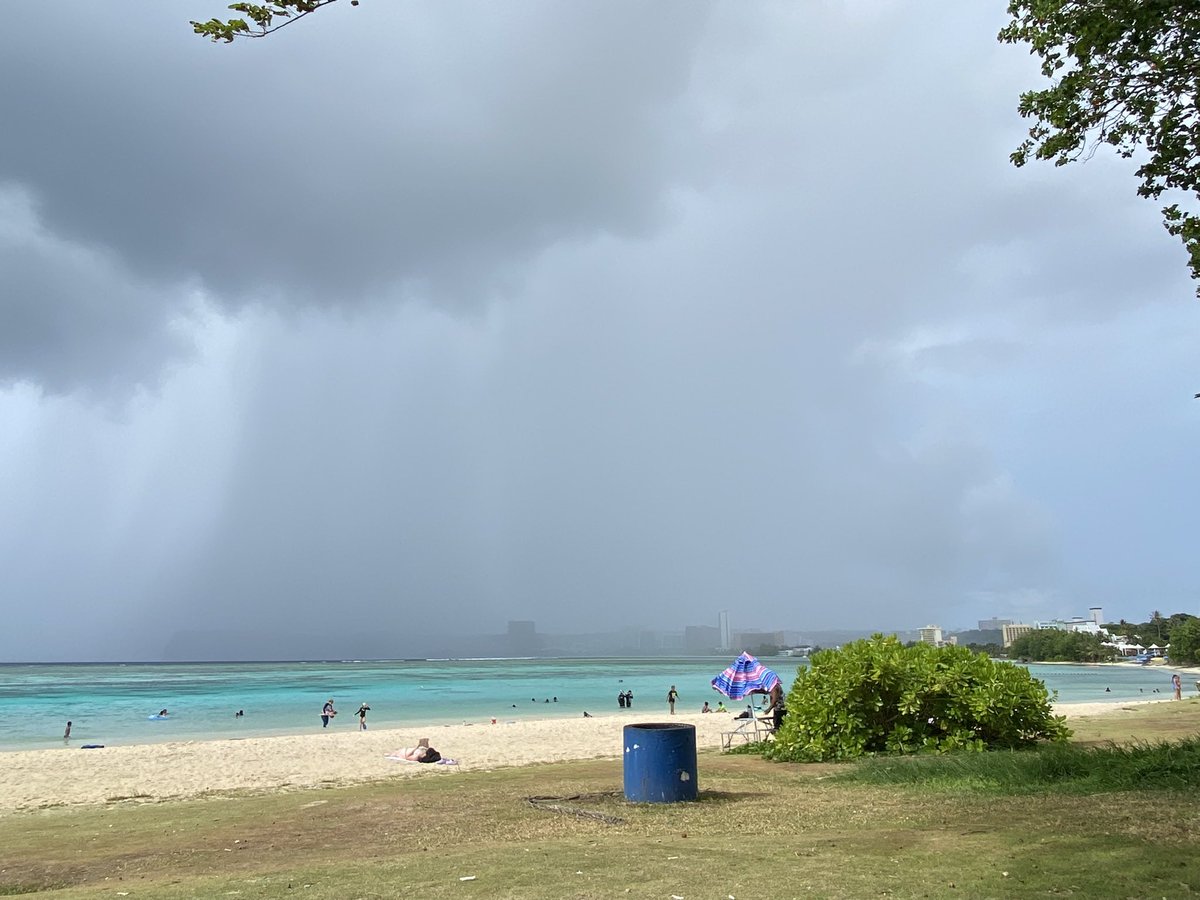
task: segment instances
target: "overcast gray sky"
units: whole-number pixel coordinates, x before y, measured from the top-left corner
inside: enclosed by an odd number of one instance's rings
[[[542,632],[711,624],[728,608],[735,628],[961,627],[982,617],[1047,618],[1102,606],[1111,618],[1200,610],[1197,534],[1200,316],[1180,245],[1162,229],[1156,205],[1136,197],[1135,163],[1100,154],[1082,167],[1012,169],[1007,157],[1025,133],[1015,100],[1040,77],[1024,50],[997,44],[1004,0],[751,2],[372,2],[334,5],[266,40],[215,46],[191,35],[187,20],[221,13],[209,0],[124,0],[101,16],[92,2],[28,4],[0,40],[0,578],[6,613],[0,659],[159,658],[175,635],[197,631],[330,635],[329,655],[354,654],[346,635],[502,631],[508,618],[534,619]]]

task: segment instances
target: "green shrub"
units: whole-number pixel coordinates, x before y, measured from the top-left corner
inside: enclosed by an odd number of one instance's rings
[[[777,760],[804,761],[853,759],[868,754],[980,750],[1028,746],[1040,740],[1063,741],[1070,735],[1063,717],[1054,715],[1044,683],[1032,677],[1027,669],[955,646],[937,648],[924,643],[905,648],[896,637],[878,635],[813,655],[809,667],[800,670],[787,699],[787,715],[766,755]]]

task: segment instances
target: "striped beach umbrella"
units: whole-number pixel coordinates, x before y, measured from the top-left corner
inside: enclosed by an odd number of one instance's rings
[[[779,676],[772,670],[768,668],[750,654],[743,652],[735,661],[711,682],[713,687],[733,700],[738,700],[752,693],[768,693],[781,682]]]

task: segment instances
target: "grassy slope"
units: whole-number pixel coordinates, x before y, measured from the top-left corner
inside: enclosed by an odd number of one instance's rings
[[[664,897],[1010,897],[1070,893],[1092,897],[1183,897],[1200,893],[1200,813],[1192,795],[1120,793],[1095,796],[1052,795],[989,797],[837,783],[828,777],[836,767],[776,765],[755,758],[701,754],[699,804],[628,805],[620,798],[621,762],[593,761],[484,773],[450,773],[357,787],[146,804],[130,801],[103,808],[52,808],[0,818],[0,894],[39,891],[62,897],[305,897],[480,897],[559,898]],[[1152,706],[1075,725],[1086,741],[1177,736],[1200,731],[1200,701]],[[559,805],[620,818],[618,823],[532,807],[526,797],[587,795]]]

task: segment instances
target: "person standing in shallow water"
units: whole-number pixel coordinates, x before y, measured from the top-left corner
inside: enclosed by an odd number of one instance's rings
[[[364,701],[357,712],[360,722],[360,730],[367,730],[366,718],[367,712],[371,709]]]
[[[679,697],[675,685],[672,685],[667,695],[667,700],[669,707],[670,714],[675,715],[675,704]]]
[[[64,741],[68,741],[70,738],[72,726],[72,721],[67,721],[63,737]]]
[[[321,717],[323,724],[323,728],[327,727],[330,719],[336,715],[336,711],[334,708],[334,701],[331,697],[323,706]]]

